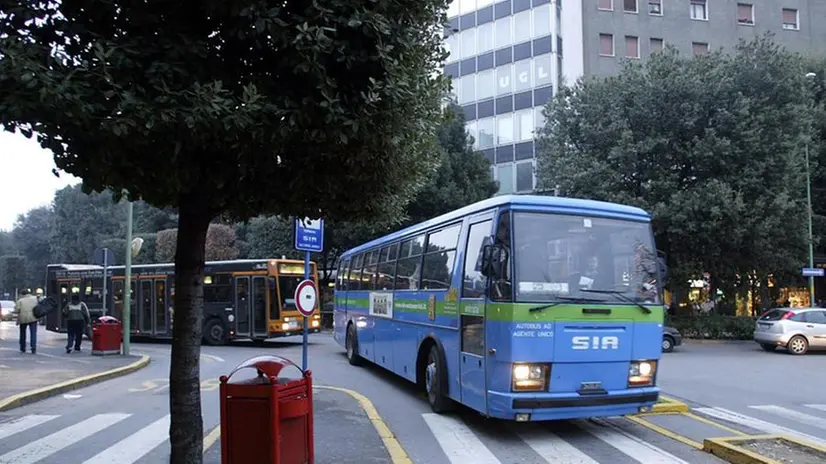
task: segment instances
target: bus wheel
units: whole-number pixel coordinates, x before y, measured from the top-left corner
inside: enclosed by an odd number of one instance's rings
[[[448,398],[443,390],[443,383],[442,379],[446,374],[446,367],[437,345],[433,344],[430,349],[428,357],[427,365],[425,369],[425,384],[428,400],[433,411],[437,413],[441,413],[448,412],[451,408],[451,400]]]
[[[363,360],[358,353],[358,342],[355,327],[352,323],[348,327],[346,337],[346,353],[348,360],[351,365],[357,366],[361,365]]]
[[[204,333],[203,337],[205,342],[209,345],[224,345],[227,341],[227,331],[223,322],[219,319],[214,318],[207,321],[204,329]]]

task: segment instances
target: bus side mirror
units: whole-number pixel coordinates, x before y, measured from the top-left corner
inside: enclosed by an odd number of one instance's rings
[[[663,257],[658,257],[659,278],[660,282],[664,284],[668,276],[668,269],[665,258]]]
[[[484,245],[482,252],[482,260],[481,273],[486,277],[493,279],[500,279],[507,275],[507,264],[508,266],[507,251],[499,245]]]

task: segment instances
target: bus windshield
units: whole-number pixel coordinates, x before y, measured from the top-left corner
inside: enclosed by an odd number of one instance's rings
[[[513,223],[513,250],[517,301],[536,302],[567,300],[576,297],[588,302],[661,304],[658,277],[658,262],[650,224],[645,222],[582,216],[526,212],[516,212]]]
[[[284,275],[282,274],[278,276],[281,298],[281,306],[283,310],[297,310],[294,296],[299,283],[303,280],[303,276],[291,275]]]

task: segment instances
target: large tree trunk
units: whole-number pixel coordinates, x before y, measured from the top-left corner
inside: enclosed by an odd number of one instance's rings
[[[202,464],[203,428],[201,409],[199,362],[203,319],[203,286],[206,236],[209,224],[213,216],[199,198],[192,196],[181,198],[175,260],[175,286],[173,335],[170,374],[170,401],[171,421],[169,433],[171,445],[170,464]]]

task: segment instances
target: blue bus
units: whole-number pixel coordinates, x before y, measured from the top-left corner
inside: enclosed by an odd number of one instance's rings
[[[375,363],[418,385],[426,392],[431,408],[439,414],[459,403],[490,417],[520,421],[538,421],[633,414],[650,410],[660,397],[656,379],[663,329],[662,283],[666,272],[664,260],[657,255],[649,214],[639,208],[603,202],[547,196],[515,195],[491,198],[385,236],[345,252],[338,265],[335,290],[334,339],[345,348],[350,364]]]

